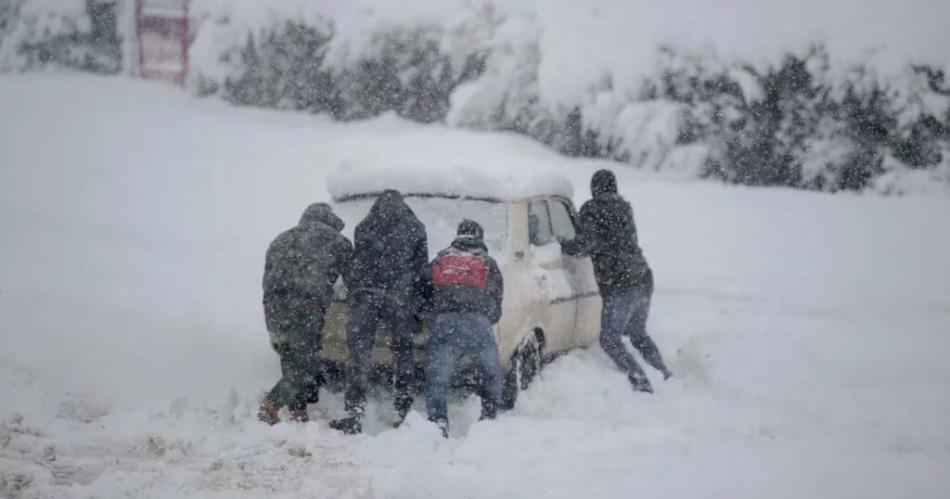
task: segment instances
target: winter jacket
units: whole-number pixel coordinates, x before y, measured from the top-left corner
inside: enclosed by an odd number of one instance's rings
[[[575,239],[562,242],[562,250],[571,256],[590,256],[593,262],[596,280],[602,295],[607,296],[620,291],[631,289],[642,289],[652,293],[653,283],[652,272],[638,244],[636,230],[631,205],[618,194],[615,177],[610,171],[602,170],[595,174],[592,183],[593,198],[583,205],[579,214],[578,233]]]
[[[473,240],[459,238],[454,241],[450,247],[440,252],[433,261],[427,274],[432,294],[427,310],[434,315],[451,312],[475,312],[484,314],[494,324],[500,320],[502,313],[503,291],[504,286],[502,274],[495,260],[488,255],[487,248],[481,239]],[[436,286],[433,280],[433,269],[450,257],[476,257],[482,259],[488,271],[484,288],[461,285]]]
[[[388,190],[383,192],[374,204],[369,213],[356,227],[354,236],[355,250],[347,284],[352,295],[357,296],[361,293],[375,293],[401,307],[408,307],[416,311],[420,308],[422,299],[419,290],[428,261],[428,248],[425,228],[397,191]]]
[[[329,305],[333,297],[333,285],[339,276],[345,275],[353,252],[352,243],[340,233],[345,223],[333,213],[330,206],[324,203],[315,203],[307,208],[297,226],[282,233],[272,242],[267,251],[263,280],[264,302],[286,297],[316,301],[322,307]]]

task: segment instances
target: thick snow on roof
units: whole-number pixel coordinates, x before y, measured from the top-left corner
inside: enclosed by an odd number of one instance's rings
[[[350,198],[376,194],[387,189],[395,189],[407,195],[429,195],[505,201],[516,200],[545,195],[556,195],[573,198],[573,186],[565,177],[553,175],[533,176],[513,174],[503,175],[490,175],[469,167],[422,168],[401,166],[395,167],[370,167],[359,165],[345,164],[327,180],[327,187],[334,201],[339,202]]]

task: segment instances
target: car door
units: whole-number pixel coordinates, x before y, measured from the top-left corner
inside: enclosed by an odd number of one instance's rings
[[[554,233],[547,199],[540,198],[529,201],[528,208],[529,247],[531,268],[542,297],[541,323],[545,337],[547,351],[552,352],[564,350],[572,347],[576,318],[576,292],[573,279]]]
[[[593,265],[590,257],[575,257],[564,255],[564,266],[568,273],[575,292],[574,297],[576,304],[576,316],[575,327],[571,335],[571,341],[568,348],[586,346],[596,342],[599,334],[600,324],[601,300],[594,274]],[[571,202],[566,199],[557,197],[550,199],[548,204],[552,227],[555,238],[559,240],[569,240],[577,236],[576,219],[576,213]]]

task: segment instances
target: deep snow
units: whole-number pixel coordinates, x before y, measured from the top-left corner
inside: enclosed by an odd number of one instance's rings
[[[411,124],[392,117],[341,125],[318,117],[229,108],[220,102],[196,100],[161,85],[72,75],[0,77],[0,449],[0,494],[16,497],[631,497],[945,497],[950,483],[950,363],[950,234],[945,230],[950,201],[946,196],[885,197],[729,187],[708,182],[667,180],[603,162],[565,159],[522,137]],[[658,279],[649,329],[678,376],[651,396],[632,393],[625,379],[598,349],[575,352],[554,362],[511,412],[492,422],[475,423],[479,406],[473,398],[453,407],[454,437],[446,442],[417,413],[399,430],[383,430],[389,404],[373,404],[369,435],[347,438],[328,429],[325,419],[342,413],[341,397],[329,395],[311,411],[316,423],[265,428],[253,418],[260,395],[278,376],[277,357],[270,351],[259,305],[263,252],[273,236],[294,223],[308,202],[328,199],[325,178],[342,165],[466,165],[496,173],[563,174],[575,184],[575,201],[585,200],[587,179],[597,167],[615,166],[623,192],[634,204],[642,243]]]

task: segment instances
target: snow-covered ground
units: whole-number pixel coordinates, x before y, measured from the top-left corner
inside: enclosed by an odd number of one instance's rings
[[[196,100],[160,85],[83,76],[37,75],[0,80],[0,497],[273,497],[646,497],[945,498],[950,482],[950,235],[947,231],[950,198],[921,196],[900,198],[730,187],[708,182],[666,180],[617,166],[622,192],[634,202],[642,242],[659,281],[649,328],[678,375],[651,395],[636,394],[600,350],[577,351],[554,362],[511,412],[492,422],[475,422],[479,404],[471,398],[453,408],[454,434],[447,442],[421,417],[421,403],[401,429],[384,429],[389,403],[373,404],[368,435],[347,438],[327,428],[326,418],[343,413],[340,396],[328,394],[311,412],[316,422],[265,427],[253,417],[260,397],[279,374],[262,322],[259,285],[264,249],[274,235],[293,224],[308,202],[328,198],[324,179],[341,165],[469,166],[490,172],[561,173],[574,182],[581,203],[591,171],[606,163],[562,158],[521,137],[410,124],[393,117],[342,125],[319,117],[230,108],[220,102]]]

